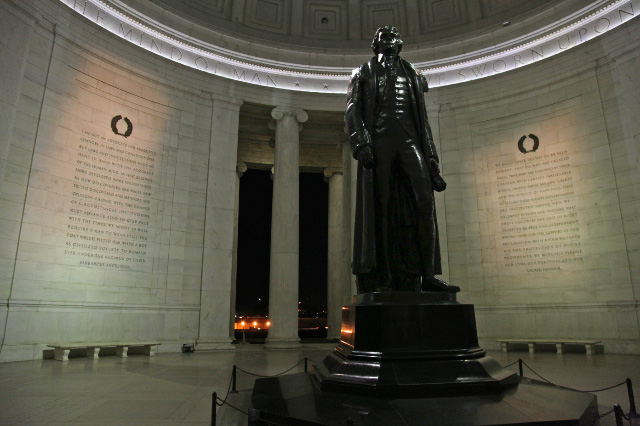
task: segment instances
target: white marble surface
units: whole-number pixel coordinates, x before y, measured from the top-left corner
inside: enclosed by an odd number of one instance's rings
[[[58,36],[52,51],[50,27],[40,26],[33,35],[11,40],[14,52],[20,39],[28,48],[22,67],[23,83],[10,86],[18,93],[17,114],[8,152],[9,167],[2,180],[2,250],[3,273],[0,297],[11,298],[10,310],[2,309],[9,331],[4,337],[0,360],[40,358],[44,344],[52,340],[73,341],[85,339],[93,335],[103,339],[151,337],[172,342],[193,341],[197,338],[200,301],[207,166],[210,141],[211,107],[202,110],[211,100],[173,88],[158,89],[157,82],[139,74],[134,75],[100,56],[73,48]],[[144,241],[138,256],[140,266],[122,260],[122,266],[131,266],[130,270],[81,265],[77,257],[66,253],[70,245],[83,242],[69,232],[93,237],[91,231],[70,231],[71,217],[94,220],[87,212],[105,215],[100,201],[92,200],[92,206],[79,208],[75,185],[85,176],[96,182],[80,182],[99,190],[114,184],[116,176],[110,172],[110,178],[96,176],[97,169],[76,163],[84,152],[97,158],[93,164],[108,167],[106,162],[97,163],[98,155],[108,159],[109,154],[129,157],[153,166],[153,179],[148,188],[148,211],[125,206],[122,218],[141,220],[136,211],[145,213]],[[88,131],[106,139],[119,139],[121,152],[89,144],[80,148],[83,131]],[[114,115],[125,116],[133,122],[133,134],[126,139],[112,133],[109,124]],[[88,248],[88,252],[123,249],[113,235],[99,244],[102,249]],[[153,150],[153,161],[132,156],[141,149]],[[113,190],[131,197],[140,188],[118,181],[129,190]],[[107,225],[92,225],[93,230],[108,231]],[[126,127],[121,119],[118,130],[122,133]],[[130,227],[121,232],[137,235]],[[86,173],[78,175],[77,168],[83,168]],[[3,20],[13,15],[3,14]],[[86,148],[98,149],[90,153]]]
[[[306,122],[308,117],[304,110],[290,110],[278,107],[271,112],[275,122],[275,157],[273,186],[269,294],[269,313],[271,324],[266,344],[267,348],[279,349],[299,346],[297,317],[298,309],[299,214],[299,133],[302,123]]]
[[[233,349],[230,344],[229,327],[230,318],[235,317],[230,305],[232,285],[232,265],[237,183],[236,169],[237,135],[240,102],[217,100],[213,102],[211,124],[211,141],[209,157],[209,168],[204,241],[204,251],[203,276],[201,296],[199,337],[196,346],[201,349]]]
[[[141,355],[131,355],[123,359],[101,353],[99,361],[73,356],[68,363],[44,360],[0,364],[0,387],[3,397],[0,401],[0,422],[4,425],[99,425],[116,424],[209,425],[211,421],[211,394],[216,391],[219,397],[225,398],[233,364],[250,372],[265,375],[275,375],[288,369],[305,357],[319,363],[334,346],[325,345],[306,345],[296,350],[264,351],[261,345],[241,345],[236,352],[216,353],[195,352],[191,354],[161,353],[151,358]],[[540,375],[557,384],[584,390],[601,388],[621,382],[628,377],[632,379],[636,396],[640,393],[640,373],[637,355],[587,355],[580,353],[566,353],[558,356],[553,352],[539,352],[529,355],[524,346],[524,351],[507,353],[493,352],[488,353],[502,365],[508,365],[521,358]],[[237,394],[230,394],[228,402],[243,410],[248,409],[255,378],[238,371]],[[601,414],[611,409],[615,403],[620,403],[624,410],[629,410],[625,386],[598,394],[598,407]],[[246,415],[238,412],[229,406],[217,408],[217,424],[234,425],[246,423]],[[600,420],[601,426],[615,426],[615,420],[612,414]],[[290,372],[297,373],[304,371],[302,364]],[[537,377],[525,367],[525,377]],[[517,373],[516,365],[510,368]]]
[[[352,303],[351,297],[350,262],[349,258],[350,250],[348,227],[345,227],[344,221],[349,219],[344,216],[345,210],[343,205],[344,181],[342,172],[337,172],[325,169],[325,177],[329,181],[328,256],[327,285],[328,289],[327,302],[328,333],[326,338],[333,339],[339,339],[341,334],[342,306],[348,305]]]
[[[628,353],[638,351],[637,273],[632,265],[637,257],[635,226],[624,215],[634,214],[637,197],[631,189],[638,173],[629,173],[628,156],[634,157],[636,149],[628,150],[628,138],[637,133],[637,125],[628,123],[627,107],[637,104],[640,94],[627,86],[631,80],[612,76],[629,75],[628,70],[637,64],[637,54],[623,48],[628,30],[621,30],[602,44],[591,44],[581,56],[566,55],[538,65],[536,70],[522,72],[521,76],[489,80],[482,87],[471,85],[444,93],[435,90],[426,98],[436,102],[448,101],[440,108],[439,121],[443,171],[450,186],[444,194],[450,280],[462,288],[459,300],[476,304],[479,336],[492,347],[491,338],[500,336],[586,338],[603,339],[605,351]],[[564,225],[559,218],[535,223],[536,218],[554,216],[541,202],[525,201],[548,193],[563,203],[560,213],[571,215],[572,225]],[[534,166],[539,159],[561,166],[568,180],[562,183],[572,195],[562,195],[552,173],[538,172]],[[541,232],[560,230],[575,238],[580,254],[571,254],[566,242],[536,242]],[[505,182],[497,172],[506,170],[502,164],[523,159],[528,163],[519,163],[520,170],[533,173]],[[540,147],[535,153],[521,154],[517,147],[518,138],[529,133],[539,137]],[[548,269],[544,266],[516,266],[516,262],[537,260],[580,260]],[[513,222],[526,219],[527,231],[513,232],[508,228],[524,226]],[[506,256],[514,256],[513,266],[507,266]],[[602,51],[611,51],[610,56],[598,57]],[[635,199],[635,203],[623,203],[624,198]],[[525,185],[515,191],[508,188],[516,185]],[[526,210],[508,210],[513,206]],[[507,217],[522,212],[530,214]],[[540,191],[539,196],[527,191]]]

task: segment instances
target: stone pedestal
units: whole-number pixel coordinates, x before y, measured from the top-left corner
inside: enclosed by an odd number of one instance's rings
[[[256,380],[253,392],[248,424],[254,426],[273,424],[354,425],[467,425],[471,426],[532,424],[549,426],[592,425],[598,417],[597,398],[592,395],[525,378],[520,378],[513,372],[504,369],[478,346],[473,305],[456,303],[455,294],[439,293],[390,292],[362,294],[355,297],[354,304],[343,307],[342,339],[335,351],[316,367],[317,374],[300,373]]]
[[[322,390],[377,396],[399,397],[450,396],[484,393],[498,393],[517,383],[516,374],[503,369],[478,346],[474,309],[473,305],[456,303],[455,294],[438,293],[390,292],[362,294],[356,297],[355,304],[343,307],[343,314],[340,345],[317,368],[322,384]]]
[[[398,424],[433,425],[509,425],[530,424],[550,426],[592,425],[598,417],[597,398],[592,395],[525,378],[519,378],[516,373],[504,369],[478,346],[473,305],[456,303],[455,294],[439,293],[390,292],[362,294],[355,297],[354,304],[343,307],[342,339],[335,351],[316,367],[317,374],[300,373],[255,380],[248,424],[254,426],[273,424],[354,425],[394,425]]]
[[[517,386],[510,387],[499,395],[473,395],[453,397],[423,398],[382,398],[323,391],[312,374],[298,373],[278,377],[257,379],[253,390],[252,407],[249,411],[248,426],[287,425],[341,425],[366,426],[377,425],[484,426],[488,425],[497,426],[533,425],[540,426],[593,426],[599,417],[596,395],[570,390],[538,381],[522,378]]]

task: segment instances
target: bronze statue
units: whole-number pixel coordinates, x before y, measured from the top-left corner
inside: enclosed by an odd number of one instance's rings
[[[353,155],[358,161],[358,179],[352,272],[357,276],[358,293],[381,291],[437,291],[458,292],[459,288],[434,277],[442,272],[433,191],[443,191],[447,186],[440,174],[439,161],[427,117],[423,93],[429,89],[426,78],[409,63],[398,56],[403,47],[398,30],[392,26],[383,26],[377,30],[371,45],[376,56],[353,71],[349,85],[345,118],[348,128]]]

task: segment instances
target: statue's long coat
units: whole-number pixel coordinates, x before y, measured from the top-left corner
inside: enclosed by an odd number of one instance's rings
[[[377,57],[372,59],[353,71],[349,84],[345,117],[348,129],[351,148],[354,157],[357,150],[366,145],[372,145],[371,137],[379,111],[379,105],[377,101],[385,92],[386,79],[382,77],[377,85]],[[375,179],[374,170],[365,168],[359,162],[358,167],[358,184],[357,188],[352,272],[356,275],[370,273],[376,269],[375,209],[374,204]],[[407,77],[412,104],[412,111],[417,128],[420,134],[420,143],[425,160],[429,165],[429,158],[438,158],[427,117],[423,93],[428,91],[428,84],[425,77],[421,74],[408,62],[400,58],[400,63]],[[435,274],[441,274],[441,262],[439,244],[436,225],[436,248],[434,270]]]

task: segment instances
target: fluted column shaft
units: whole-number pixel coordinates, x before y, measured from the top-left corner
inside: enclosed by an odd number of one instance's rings
[[[272,116],[275,121],[275,149],[272,210],[269,304],[269,315],[271,324],[265,348],[273,349],[299,347],[298,328],[298,273],[299,251],[299,133],[301,126],[308,118],[307,113],[301,110],[293,111],[277,107],[272,112]]]
[[[236,302],[237,280],[237,261],[238,241],[239,209],[240,179],[243,174],[248,168],[246,163],[238,162],[236,167],[235,206],[234,213],[233,236],[232,268],[230,307],[230,328],[229,332],[230,338],[235,339],[235,324]]]
[[[349,233],[345,231],[345,217],[343,205],[344,179],[343,173],[325,169],[324,174],[329,184],[328,229],[328,260],[327,287],[328,293],[327,297],[328,339],[339,339],[342,319],[342,306],[350,304],[351,289],[348,257],[350,253]]]

